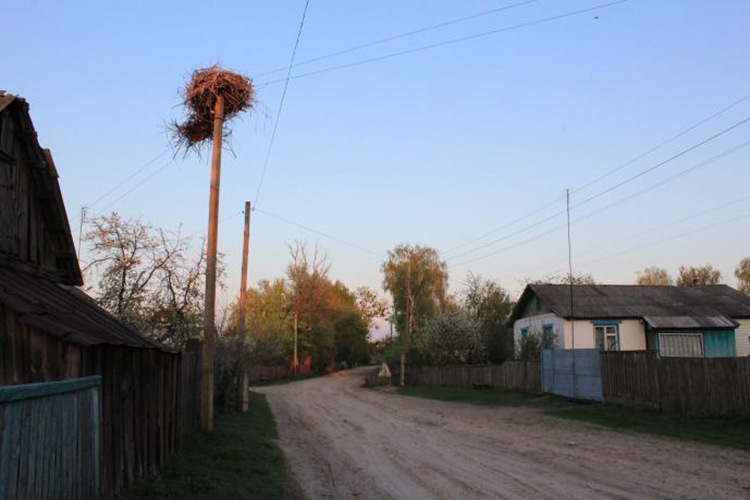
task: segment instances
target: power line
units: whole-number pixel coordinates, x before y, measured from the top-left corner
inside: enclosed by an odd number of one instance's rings
[[[137,169],[127,177],[118,183],[109,190],[100,196],[95,200],[86,206],[89,208],[92,208],[100,202],[118,189],[126,183],[162,157],[169,149],[169,147],[165,147],[160,153],[143,165]]]
[[[496,255],[499,253],[521,246],[536,240],[542,237],[567,227],[567,224],[560,224],[562,225],[555,226],[541,233],[537,234],[519,242],[507,246],[493,251],[487,254],[479,256],[454,264],[454,266],[461,266]],[[533,227],[527,228],[528,229],[532,229]],[[565,214],[565,211],[561,212]]]
[[[331,240],[351,247],[376,256],[381,258],[382,254],[362,246],[346,241],[342,239],[317,230],[296,222],[295,222],[283,217],[255,207],[253,210],[279,220],[286,223],[324,237]]]
[[[560,199],[555,199],[547,204],[502,226],[487,232],[479,236],[470,239],[447,250],[446,253],[451,253],[456,250],[464,247],[481,240],[496,233],[513,226],[518,223],[535,215],[542,212],[558,203]],[[454,257],[460,256],[460,254]]]
[[[573,224],[577,223],[599,214],[618,205],[631,200],[637,196],[645,193],[674,180],[689,172],[710,164],[728,155],[750,146],[750,139],[711,158],[686,169],[666,179],[660,181],[634,194],[629,195],[605,207],[589,213],[574,220]],[[519,242],[493,251],[489,253],[466,260],[454,265],[461,266],[490,257],[502,252],[529,243],[567,226],[563,224],[557,226]],[[458,257],[469,254],[532,229],[561,215],[567,212],[562,210],[544,219],[477,248],[449,258],[445,261],[449,261]],[[594,198],[593,196],[588,200],[574,205],[573,208],[578,207]],[[721,134],[716,134],[714,138],[719,136]],[[708,141],[702,141],[703,145]]]
[[[240,211],[229,214],[219,221],[219,226],[224,223],[244,213],[244,210],[240,210]],[[204,229],[196,231],[186,236],[186,238],[191,238],[198,234],[207,234],[207,226]]]
[[[594,195],[575,205],[574,208],[583,205],[616,189],[648,173],[653,171],[674,160],[712,141],[738,127],[750,122],[750,116],[730,126],[702,141],[690,147],[685,149],[661,162],[630,177]]]
[[[692,234],[724,225],[743,219],[750,217],[750,213],[717,222],[670,236],[641,245],[635,246],[601,258],[585,260],[581,264],[589,264],[604,261],[633,251],[652,246],[671,240],[676,239]],[[739,202],[750,200],[750,196],[732,201],[704,211],[698,212],[687,217],[672,222],[616,241],[620,242],[630,240],[638,237],[676,224],[724,208],[741,203]],[[554,275],[563,271],[559,269],[555,271],[546,275]],[[518,273],[514,274],[506,274],[502,277],[509,277],[518,276]],[[540,237],[547,233],[536,236]],[[591,251],[582,253],[591,253]]]
[[[610,259],[633,251],[652,246],[668,241],[681,238],[689,235],[708,230],[724,225],[728,224],[750,217],[750,212],[718,222],[707,225],[681,233],[650,242],[639,246],[632,247],[604,257],[587,261],[584,263],[594,263]]]
[[[284,80],[284,85],[282,94],[277,111],[275,119],[272,133],[266,153],[263,165],[261,177],[255,196],[255,203],[259,204],[259,198],[264,181],[271,153],[274,144],[280,118],[287,91],[290,78],[291,72],[303,29],[310,0],[306,0],[296,38],[289,65],[287,69],[287,74]]]
[[[718,154],[691,167],[685,169],[673,175],[659,181],[641,190],[631,194],[603,207],[599,208],[594,212],[592,212],[575,220],[577,222],[584,220],[601,213],[649,192],[663,185],[673,181],[693,171],[711,164],[724,157],[750,146],[750,139]]]
[[[561,14],[514,25],[507,27],[475,34],[417,47],[387,54],[349,63],[347,63],[291,76],[292,80],[330,72],[371,63],[401,56],[413,53],[432,49],[485,37],[497,34],[516,30],[594,11],[611,7],[615,5],[627,2],[629,0],[617,0],[612,2],[597,5],[589,8],[572,11]],[[271,85],[283,82],[283,79],[268,81],[265,85]]]
[[[470,20],[508,10],[517,7],[536,2],[538,0],[526,0],[517,3],[485,11],[422,28],[383,38],[370,42],[305,60],[291,65],[295,68],[323,60],[365,49],[378,45],[423,33]],[[285,67],[279,68],[261,73],[255,76],[257,78],[277,73],[289,69],[286,65]]]
[[[651,172],[700,147],[718,138],[732,130],[750,121],[750,117],[748,117],[699,142],[660,162],[608,188],[603,190],[572,206],[571,208],[577,208],[590,202],[621,187],[646,174]],[[534,228],[559,216],[565,213],[565,210],[561,210],[535,223],[484,244],[458,254],[445,260],[448,261],[471,254]],[[720,157],[746,146],[740,145],[731,150],[720,155],[706,162],[705,164],[712,162]],[[459,265],[461,265],[479,259],[472,259]],[[482,258],[494,255],[493,253],[486,255]]]
[[[610,244],[627,242],[641,237],[667,228],[671,228],[678,224],[694,219],[698,217],[730,207],[750,200],[750,196],[746,196],[741,198],[706,209],[672,221],[668,223],[653,227],[647,230],[624,237],[610,242]],[[590,250],[579,253],[579,255],[585,255],[593,252],[596,250]]]
[[[573,189],[573,193],[583,190],[605,178],[617,172],[674,141],[729,110],[737,106],[750,98],[750,94],[747,95],[710,115],[655,146],[620,165],[604,173],[598,177],[577,188]]]
[[[742,103],[750,98],[750,93],[702,119],[694,124],[655,146],[620,165],[608,171],[578,188],[571,190],[572,193],[582,191],[594,184],[614,173],[619,171],[690,132]],[[542,212],[558,203],[559,199],[555,199],[547,204],[502,226],[470,239],[447,250],[447,254],[486,238],[496,233],[513,226],[518,223],[535,215]]]
[[[170,165],[174,163],[174,159],[170,158],[167,162],[162,165],[148,176],[136,184],[113,201],[100,210],[100,212],[104,212],[110,208],[147,182],[158,174],[163,170]]]

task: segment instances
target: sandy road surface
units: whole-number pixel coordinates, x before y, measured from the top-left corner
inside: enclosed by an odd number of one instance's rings
[[[406,397],[360,388],[366,370],[359,369],[313,380],[256,389],[266,394],[279,425],[280,443],[300,487],[310,499],[393,498],[403,499],[440,498],[461,499],[492,498],[750,498],[750,453],[691,443],[618,432],[583,423],[549,417],[529,408],[486,408]]]

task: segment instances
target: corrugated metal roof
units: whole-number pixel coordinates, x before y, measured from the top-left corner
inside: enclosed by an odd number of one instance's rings
[[[750,297],[726,285],[715,285],[680,287],[676,286],[604,285],[574,285],[573,290],[573,317],[584,319],[663,317],[684,317],[703,318],[714,317],[737,318],[750,318]],[[530,284],[525,289],[510,318],[511,322],[518,318],[531,297],[535,295],[553,312],[560,317],[571,318],[570,285],[542,284]]]
[[[657,317],[651,316],[644,316],[643,320],[650,328],[664,330],[670,329],[677,330],[706,329],[719,329],[736,328],[739,324],[730,318],[723,316],[661,316]]]
[[[35,275],[3,266],[0,269],[0,302],[17,312],[24,323],[48,334],[74,344],[86,346],[105,344],[152,348],[164,348],[118,320],[99,306],[86,294],[74,287],[63,285]]]

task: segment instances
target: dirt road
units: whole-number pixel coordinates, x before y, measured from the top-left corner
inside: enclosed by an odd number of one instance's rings
[[[280,443],[301,490],[311,499],[392,498],[405,499],[436,498],[463,499],[494,498],[750,498],[750,453],[710,446],[608,430],[598,426],[550,417],[530,408],[486,408],[406,397],[360,388],[366,370],[359,369],[313,380],[256,389],[266,394],[279,425]]]

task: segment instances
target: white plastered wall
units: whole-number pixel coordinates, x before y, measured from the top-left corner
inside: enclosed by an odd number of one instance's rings
[[[746,357],[750,356],[750,319],[738,319],[739,327],[735,329],[736,349],[737,357]]]
[[[541,335],[545,325],[552,325],[552,330],[555,341],[555,348],[563,348],[563,325],[566,321],[552,313],[547,314],[522,318],[514,322],[514,340],[516,348],[520,345],[521,337],[521,330],[527,327],[529,334],[534,334]]]
[[[625,351],[642,350],[646,350],[646,337],[644,327],[640,319],[622,320],[619,324],[619,332],[620,350]],[[594,325],[591,320],[575,320],[575,348],[587,349],[596,348],[596,343]],[[564,326],[565,336],[565,348],[569,349],[573,347],[573,331],[572,322],[566,321]]]

